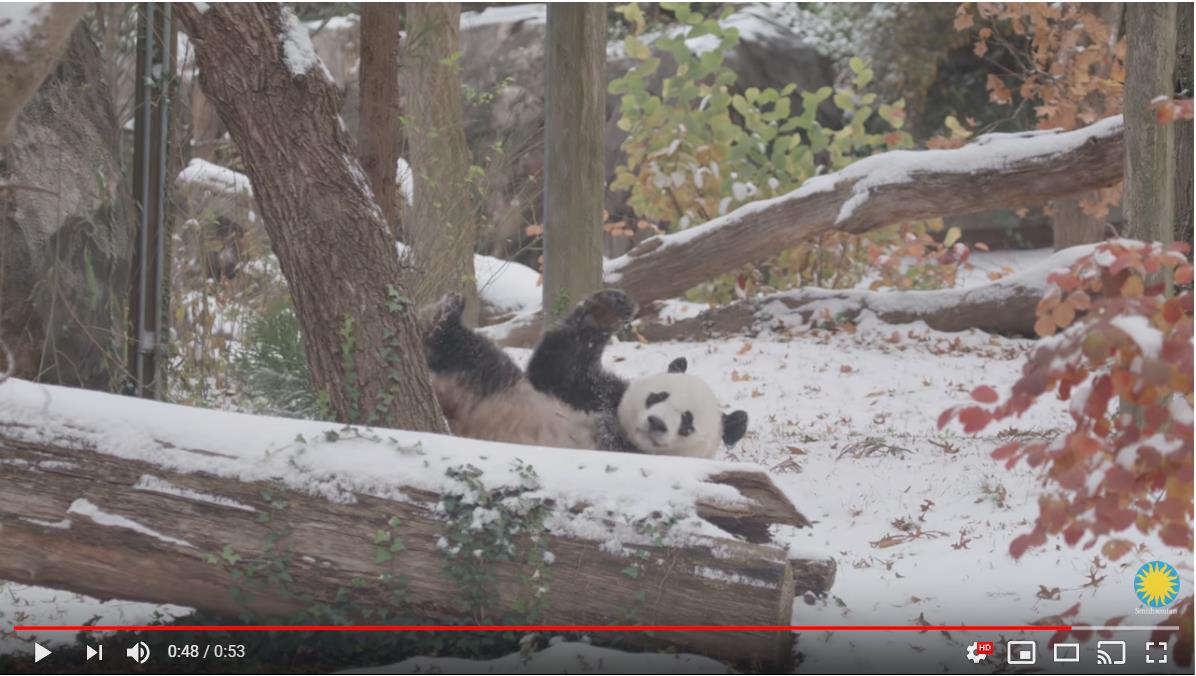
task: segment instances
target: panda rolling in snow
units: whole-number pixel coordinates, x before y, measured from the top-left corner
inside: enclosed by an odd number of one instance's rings
[[[620,451],[712,458],[721,442],[731,447],[746,433],[747,415],[743,410],[724,415],[710,387],[699,378],[685,374],[686,361],[681,357],[669,365],[668,372],[627,382],[602,367],[601,356],[612,335],[634,316],[635,304],[620,291],[608,290],[593,294],[578,305],[570,315],[544,334],[532,355],[525,374],[495,343],[462,324],[463,298],[457,294],[447,295],[424,321],[424,347],[435,393],[454,434],[486,440],[559,447]]]

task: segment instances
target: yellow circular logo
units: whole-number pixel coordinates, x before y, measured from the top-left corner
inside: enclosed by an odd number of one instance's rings
[[[1179,592],[1179,578],[1177,570],[1169,564],[1161,561],[1152,561],[1141,566],[1136,573],[1134,580],[1134,589],[1140,601],[1151,607],[1156,608],[1164,606],[1175,600]]]

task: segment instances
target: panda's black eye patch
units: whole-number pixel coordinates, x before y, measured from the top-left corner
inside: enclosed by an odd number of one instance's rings
[[[669,392],[656,392],[649,394],[646,400],[645,407],[650,408],[656,404],[664,401],[669,398]]]
[[[695,431],[694,420],[693,414],[689,411],[685,411],[681,417],[681,425],[678,432],[681,436],[688,436]]]

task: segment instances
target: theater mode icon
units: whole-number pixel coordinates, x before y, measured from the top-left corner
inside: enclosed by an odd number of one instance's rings
[[[1053,646],[1053,661],[1056,663],[1076,663],[1080,662],[1080,643],[1058,643]]]

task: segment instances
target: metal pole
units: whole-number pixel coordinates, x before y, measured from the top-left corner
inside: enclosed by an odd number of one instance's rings
[[[136,88],[137,112],[135,117],[134,152],[134,197],[138,213],[137,265],[130,310],[131,336],[129,355],[131,381],[126,389],[128,393],[143,397],[156,397],[159,393],[159,361],[162,328],[164,321],[162,290],[164,278],[166,211],[167,168],[170,106],[169,95],[172,73],[171,8],[161,3],[144,3],[138,6],[138,55]]]

